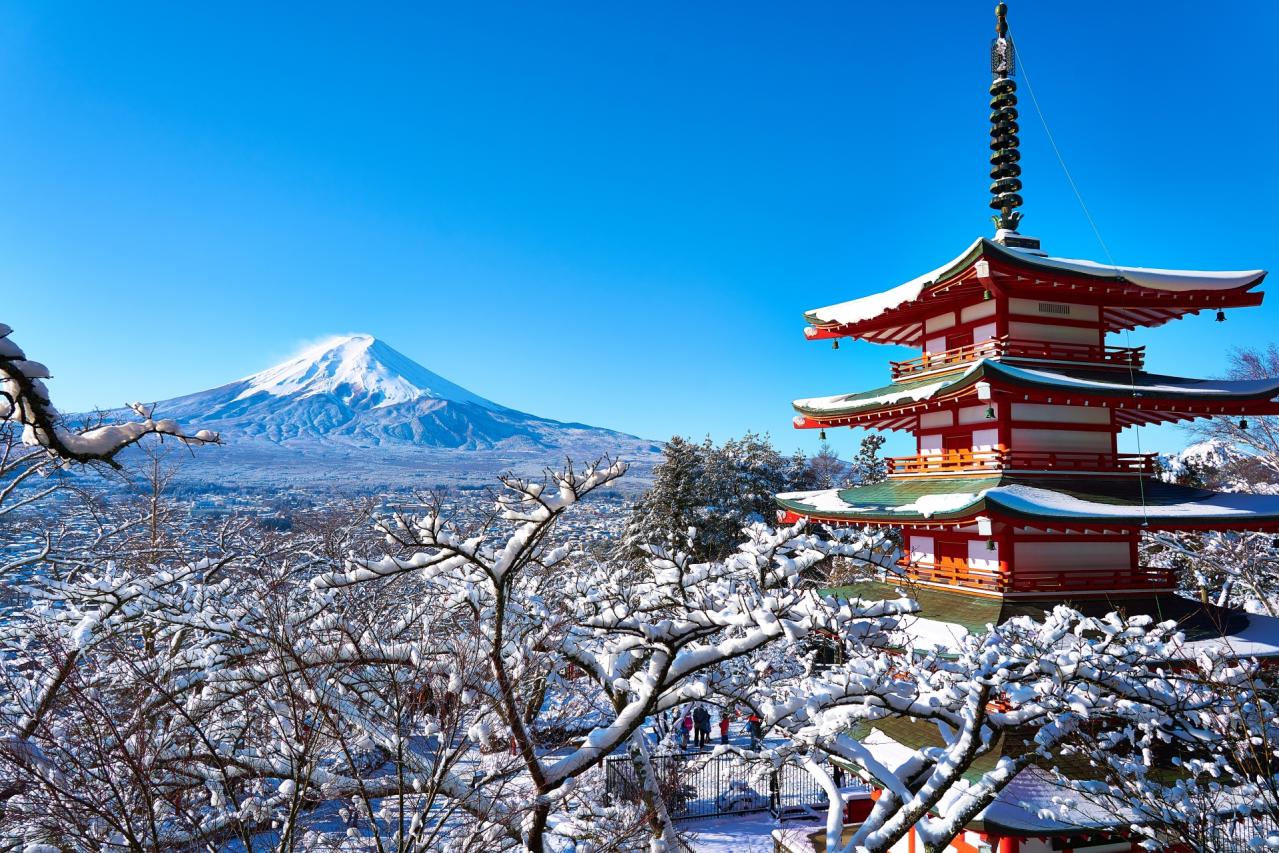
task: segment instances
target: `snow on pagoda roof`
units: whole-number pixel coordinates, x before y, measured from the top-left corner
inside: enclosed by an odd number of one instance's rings
[[[962,382],[974,369],[975,365],[961,374],[948,376],[944,379],[897,383],[863,392],[848,394],[795,400],[792,405],[799,411],[812,413],[841,412],[874,409],[904,403],[917,402],[930,399],[946,389],[969,384]]]
[[[1267,273],[1263,270],[1221,271],[1174,270],[1104,264],[1088,260],[1050,257],[1032,250],[1011,248],[983,237],[976,240],[961,254],[942,266],[886,291],[808,311],[805,316],[810,323],[820,326],[837,326],[852,325],[873,320],[894,309],[919,299],[929,286],[957,276],[984,254],[1019,266],[1048,271],[1063,272],[1165,293],[1234,291],[1259,282]]]
[[[1279,657],[1279,618],[1257,614],[1248,614],[1246,626],[1225,637],[1201,639],[1185,642],[1182,647],[1185,659],[1193,659],[1200,653],[1209,649],[1220,650],[1228,650],[1231,655],[1239,657]]]
[[[1272,526],[1279,521],[1279,495],[1216,492],[1179,486],[1153,479],[1064,477],[1053,479],[1051,487],[1038,480],[1008,475],[997,477],[901,478],[854,488],[785,493],[777,496],[779,506],[796,514],[821,520],[900,525],[944,521],[962,523],[987,514],[1050,524],[1071,521],[1125,526],[1173,524],[1248,529],[1252,526]]]
[[[833,489],[785,493],[776,496],[778,504],[799,514],[839,518],[850,517],[906,522],[931,517],[938,514],[949,516],[963,513],[966,509],[979,503],[983,494],[989,489],[997,487],[1002,479],[998,477],[976,478],[890,479],[875,484],[845,489]]]
[[[926,620],[946,626],[949,630],[929,626],[914,648],[929,650],[948,638],[959,638],[984,632],[988,626],[1001,624],[1014,617],[1025,616],[1040,621],[1063,601],[1061,593],[1045,593],[1043,598],[1021,597],[1013,599],[975,596],[964,590],[915,586],[889,573],[884,580],[864,580],[823,591],[841,599],[864,601],[869,604],[886,600],[895,600],[906,594],[919,604],[921,610],[900,618],[900,624],[913,632],[915,624]],[[1259,639],[1279,634],[1279,619],[1259,617],[1241,610],[1229,609],[1183,597],[1172,591],[1148,591],[1098,599],[1087,596],[1069,604],[1084,615],[1099,618],[1114,610],[1120,600],[1128,615],[1149,615],[1154,622],[1174,621],[1188,645],[1203,640],[1222,640],[1222,636]],[[1248,627],[1255,619],[1263,619],[1256,631],[1249,631]]]
[[[1024,833],[1028,835],[1069,832],[1080,828],[1097,830],[1128,826],[1136,817],[1134,813],[1116,814],[1116,809],[1080,797],[1069,788],[1055,781],[1050,772],[1038,767],[1030,767],[1018,773],[996,798],[978,817],[987,829],[999,828],[1007,832]]]
[[[1130,373],[1112,370],[1058,368],[1054,369],[1017,367],[992,359],[981,359],[962,372],[941,378],[901,382],[863,392],[794,400],[793,405],[798,412],[818,416],[849,415],[933,399],[957,393],[983,379],[992,380],[997,384],[1043,389],[1064,388],[1090,396],[1134,398],[1143,397],[1205,401],[1266,398],[1279,394],[1279,378],[1256,380],[1227,380],[1187,378],[1135,371]]]
[[[1213,291],[1232,290],[1254,283],[1266,275],[1266,270],[1218,271],[1192,271],[1110,265],[1087,260],[1049,257],[1027,250],[1000,246],[1001,251],[1014,254],[1030,265],[1097,277],[1119,279],[1139,287],[1166,292]]]
[[[992,362],[993,372],[1011,380],[1036,385],[1053,385],[1081,390],[1093,389],[1099,392],[1131,394],[1134,389],[1143,393],[1171,396],[1243,396],[1247,397],[1279,393],[1279,377],[1259,380],[1229,380],[1188,378],[1134,371],[1131,375],[1125,372],[1107,371],[1033,369]]]
[[[946,277],[963,266],[968,259],[982,246],[985,238],[979,238],[956,258],[929,272],[888,290],[829,306],[810,310],[804,314],[810,322],[823,325],[842,325],[863,322],[873,319],[892,309],[918,299],[926,287]]]
[[[1055,782],[1049,771],[1033,766],[1020,771],[975,819],[989,829],[999,828],[1007,832],[1025,835],[1046,835],[1127,826],[1133,818],[1118,815],[1112,810],[1069,795],[1071,790]],[[872,728],[859,738],[877,760],[891,768],[899,767],[917,757],[917,748],[903,744],[879,728]],[[964,796],[967,788],[974,780],[967,776],[939,803],[939,809],[945,809],[948,803]],[[1061,804],[1065,799],[1070,805]]]
[[[1142,514],[1136,511],[1144,510],[1144,517],[1152,520],[1189,518],[1206,519],[1246,519],[1260,516],[1279,517],[1279,496],[1242,493],[1199,493],[1195,490],[1183,500],[1158,501],[1152,496],[1144,506],[1131,502],[1115,503],[1085,495],[1075,495],[1046,488],[1017,484],[1010,484],[991,489],[987,496],[992,504],[1022,516],[1089,519],[1106,518],[1142,519]]]

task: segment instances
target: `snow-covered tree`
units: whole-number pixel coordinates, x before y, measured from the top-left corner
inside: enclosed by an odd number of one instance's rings
[[[728,561],[700,564],[658,547],[644,570],[628,573],[584,558],[576,546],[550,540],[556,521],[573,503],[621,474],[625,466],[608,464],[556,474],[547,484],[510,479],[491,528],[457,530],[439,507],[418,518],[397,515],[378,523],[392,553],[334,564],[315,547],[267,548],[252,534],[208,548],[200,560],[165,559],[138,565],[85,565],[65,579],[43,578],[28,587],[33,605],[5,626],[0,672],[5,684],[0,770],[7,801],[0,833],[78,849],[172,849],[236,839],[248,849],[284,849],[324,843],[333,834],[311,813],[321,803],[345,803],[344,849],[548,849],[559,839],[591,840],[639,832],[661,848],[674,834],[657,789],[648,788],[647,812],[599,804],[599,767],[608,755],[628,752],[645,765],[644,724],[653,715],[720,690],[745,697],[757,678],[749,660],[768,651],[791,661],[810,654],[807,638],[868,633],[858,625],[894,609],[878,603],[865,612],[824,599],[798,582],[801,573],[835,547],[813,537],[756,525],[742,549]],[[565,725],[577,726],[578,737],[563,738]]]
[[[1241,451],[1233,463],[1233,479],[1255,483],[1279,483],[1279,416],[1258,416],[1243,418],[1208,418],[1191,428],[1204,439]],[[1272,343],[1263,348],[1239,348],[1231,352],[1227,378],[1240,381],[1271,379],[1279,375],[1279,346]]]
[[[650,543],[674,544],[687,542],[690,530],[695,530],[701,522],[701,512],[705,505],[706,444],[699,446],[676,434],[663,446],[663,461],[654,468],[652,485],[636,502],[629,515],[624,533],[623,556],[633,558],[641,556],[643,545]]]
[[[1060,606],[1039,623],[1024,616],[962,639],[938,654],[901,658],[883,654],[860,656],[785,689],[785,695],[765,705],[765,717],[787,733],[799,760],[820,780],[833,804],[838,802],[836,786],[824,756],[836,757],[882,791],[869,816],[844,841],[837,805],[828,811],[827,849],[841,853],[883,853],[913,829],[924,851],[941,851],[1020,773],[1036,767],[1050,773],[1070,738],[1081,729],[1100,733],[1140,725],[1166,742],[1197,743],[1202,736],[1197,715],[1212,707],[1217,695],[1193,677],[1183,678],[1168,671],[1168,661],[1179,656],[1180,640],[1172,624],[1153,625],[1147,617],[1094,619]],[[913,750],[853,737],[851,728],[894,717],[909,718],[934,729],[936,745]],[[1004,750],[990,771],[978,772],[973,767],[980,757],[1012,741],[1020,748]]]
[[[804,483],[813,466],[778,454],[764,437],[749,435],[719,447],[673,440],[652,492],[638,505],[628,533],[640,560],[602,563],[582,544],[555,535],[557,521],[585,496],[622,475],[625,465],[609,463],[551,473],[543,483],[508,478],[489,522],[460,528],[437,502],[418,515],[392,514],[372,526],[385,554],[374,557],[366,510],[283,534],[236,520],[213,528],[185,526],[161,510],[159,469],[141,512],[114,506],[36,558],[47,569],[23,584],[26,606],[0,625],[0,841],[72,850],[321,849],[397,851],[671,849],[676,833],[643,733],[655,716],[696,700],[751,707],[761,716],[771,744],[749,758],[805,766],[829,792],[828,846],[831,851],[883,853],[913,827],[926,850],[940,850],[1017,775],[1033,766],[1049,773],[1062,750],[1096,751],[1111,784],[1081,790],[1117,801],[1156,839],[1201,838],[1223,808],[1274,816],[1272,687],[1265,671],[1219,655],[1173,669],[1166,662],[1187,657],[1174,627],[1114,616],[1095,620],[1061,607],[1040,623],[1024,618],[962,637],[936,654],[914,653],[914,602],[841,600],[814,589],[808,574],[828,557],[882,566],[887,539],[871,530],[824,534],[766,527],[774,493]],[[139,407],[135,423],[70,429],[47,399],[44,367],[26,359],[0,326],[0,413],[9,441],[0,472],[0,513],[31,477],[69,463],[105,463],[150,434],[203,444],[217,436],[187,432]],[[845,841],[830,760],[840,761],[883,791],[868,819]],[[886,758],[863,730],[894,716],[935,728],[934,745]],[[641,790],[638,804],[603,802],[601,766],[609,756],[628,756]],[[1158,774],[1157,745],[1186,743],[1193,762],[1179,779]],[[881,477],[880,441],[866,439],[854,466],[856,480]],[[1025,746],[978,774],[977,761],[1011,737]],[[1233,540],[1220,546],[1221,564],[1241,562]],[[1162,800],[1189,816],[1175,833]]]
[[[606,463],[551,473],[543,483],[507,478],[491,519],[477,528],[459,527],[440,504],[375,522],[383,555],[349,523],[270,538],[255,529],[164,538],[189,542],[198,558],[170,548],[122,562],[96,560],[27,585],[31,603],[0,630],[0,789],[4,800],[0,837],[74,850],[323,849],[398,851],[672,849],[675,832],[643,733],[654,716],[696,700],[745,705],[760,714],[771,744],[750,759],[806,766],[830,793],[829,849],[883,853],[913,826],[929,851],[940,848],[1027,766],[1051,767],[1055,750],[1085,725],[1097,731],[1139,724],[1167,739],[1203,737],[1194,717],[1217,699],[1198,682],[1164,670],[1177,653],[1173,628],[1138,619],[1088,619],[1062,608],[1040,624],[1025,618],[966,637],[936,654],[911,654],[914,602],[839,600],[812,589],[804,574],[828,555],[872,561],[882,541],[872,532],[829,535],[749,524],[739,548],[725,559],[703,561],[678,548],[649,545],[642,565],[602,563],[555,533],[559,519],[584,497],[622,475],[625,465]],[[829,758],[840,760],[885,791],[851,842],[844,842]],[[935,728],[939,744],[889,760],[852,731],[890,717],[912,718]],[[611,756],[629,756],[642,790],[638,805],[603,801],[601,766]],[[1027,745],[974,778],[974,762],[1014,733]]]
[[[845,485],[849,471],[849,466],[840,459],[829,443],[822,442],[818,452],[808,462],[808,477],[810,482],[805,484],[802,488],[814,490],[836,488]]]
[[[1201,652],[1181,665],[1181,684],[1192,684],[1197,701],[1187,702],[1180,714],[1189,724],[1187,737],[1171,740],[1157,718],[1132,717],[1121,725],[1102,730],[1081,726],[1065,741],[1062,752],[1090,766],[1082,779],[1055,774],[1063,790],[1055,807],[1065,818],[1083,808],[1121,816],[1147,839],[1146,847],[1201,853],[1230,853],[1274,847],[1279,824],[1279,771],[1275,770],[1279,747],[1279,710],[1275,705],[1276,685],[1272,672],[1255,660],[1241,659],[1227,647]]]
[[[28,359],[23,350],[9,338],[13,329],[0,322],[0,423],[5,429],[18,428],[22,445],[38,450],[22,454],[6,453],[4,468],[0,470],[5,476],[5,489],[0,498],[6,497],[15,484],[41,470],[41,461],[51,459],[62,462],[115,464],[115,457],[124,449],[151,435],[168,436],[192,444],[212,443],[218,440],[216,433],[204,429],[189,435],[173,420],[155,420],[150,409],[137,402],[130,407],[142,420],[103,425],[83,430],[71,429],[51,402],[44,380],[50,377],[49,369],[39,362]]]
[[[1204,602],[1245,609],[1251,612],[1277,615],[1276,598],[1279,594],[1279,550],[1272,534],[1248,531],[1186,531],[1148,533],[1141,538],[1141,557],[1143,564],[1175,571],[1183,592]],[[1165,462],[1162,478],[1179,485],[1223,491],[1272,492],[1279,488],[1269,477],[1269,463],[1260,464],[1258,454],[1224,442],[1220,439],[1209,439],[1189,446]]]
[[[642,558],[644,544],[658,543],[690,552],[700,559],[721,559],[734,552],[741,528],[754,521],[770,521],[775,513],[774,494],[801,488],[812,488],[808,462],[802,453],[787,457],[778,452],[767,436],[749,432],[739,439],[731,439],[718,446],[708,438],[699,445],[677,436],[665,445],[663,462],[654,469],[654,484],[635,504],[625,532],[623,556],[633,560]]]

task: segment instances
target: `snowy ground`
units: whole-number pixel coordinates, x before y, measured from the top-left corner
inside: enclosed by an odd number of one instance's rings
[[[696,853],[770,853],[774,850],[771,832],[777,829],[800,836],[806,836],[822,828],[820,824],[789,821],[782,823],[777,821],[767,812],[736,816],[726,816],[682,822],[680,826],[681,831],[688,833],[687,844]]]

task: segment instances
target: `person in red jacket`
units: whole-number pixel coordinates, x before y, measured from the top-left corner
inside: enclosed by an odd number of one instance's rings
[[[729,731],[730,723],[727,712],[725,710],[722,714],[718,724],[720,734],[721,744],[726,745],[729,743],[728,735]]]

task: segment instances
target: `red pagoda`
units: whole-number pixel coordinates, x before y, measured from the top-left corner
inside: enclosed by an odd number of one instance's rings
[[[1128,427],[1210,418],[1279,414],[1279,380],[1219,381],[1152,374],[1144,370],[1144,349],[1111,345],[1108,335],[1208,311],[1223,319],[1225,310],[1260,305],[1265,271],[1180,271],[1127,267],[1047,256],[1037,239],[1019,235],[1021,190],[1011,39],[1000,38],[992,62],[991,192],[997,230],[993,239],[979,238],[952,261],[890,290],[807,312],[810,340],[848,339],[918,347],[920,356],[891,364],[891,384],[870,390],[794,401],[796,428],[827,431],[839,427],[910,431],[916,438],[916,454],[889,459],[887,481],[853,489],[778,496],[783,522],[804,518],[831,525],[882,525],[902,529],[906,576],[922,585],[982,596],[1105,596],[1175,589],[1170,572],[1140,566],[1136,551],[1142,530],[1271,529],[1279,526],[1279,501],[1174,486],[1156,478],[1156,455],[1119,453],[1117,435]]]
[[[908,431],[915,436],[915,454],[889,459],[887,479],[858,487],[778,495],[780,521],[807,520],[833,526],[882,526],[901,530],[899,571],[840,590],[861,599],[894,598],[904,581],[922,607],[909,639],[919,649],[936,649],[959,632],[977,632],[1019,614],[1039,616],[1066,601],[1089,616],[1117,610],[1177,621],[1190,647],[1228,638],[1235,653],[1279,657],[1279,620],[1228,610],[1179,595],[1173,572],[1140,564],[1138,544],[1144,531],[1279,530],[1279,496],[1221,493],[1171,484],[1157,477],[1156,454],[1119,453],[1118,436],[1125,428],[1214,417],[1238,419],[1279,414],[1279,379],[1226,382],[1147,373],[1144,348],[1113,345],[1113,334],[1206,312],[1223,321],[1227,310],[1260,305],[1265,271],[1180,271],[1121,266],[1049,256],[1036,239],[1018,233],[1022,206],[1013,47],[1001,3],[992,55],[991,120],[993,239],[978,238],[951,262],[886,291],[806,312],[810,340],[856,340],[916,347],[920,355],[891,365],[890,384],[872,390],[796,400],[794,426],[826,432],[841,427]],[[1136,851],[1123,818],[1099,813],[1072,821],[1044,820],[1032,806],[1060,793],[1043,770],[1022,772],[953,846],[956,851]],[[905,755],[930,744],[928,727],[886,718],[857,736],[880,755]],[[915,850],[913,834],[899,850]]]

